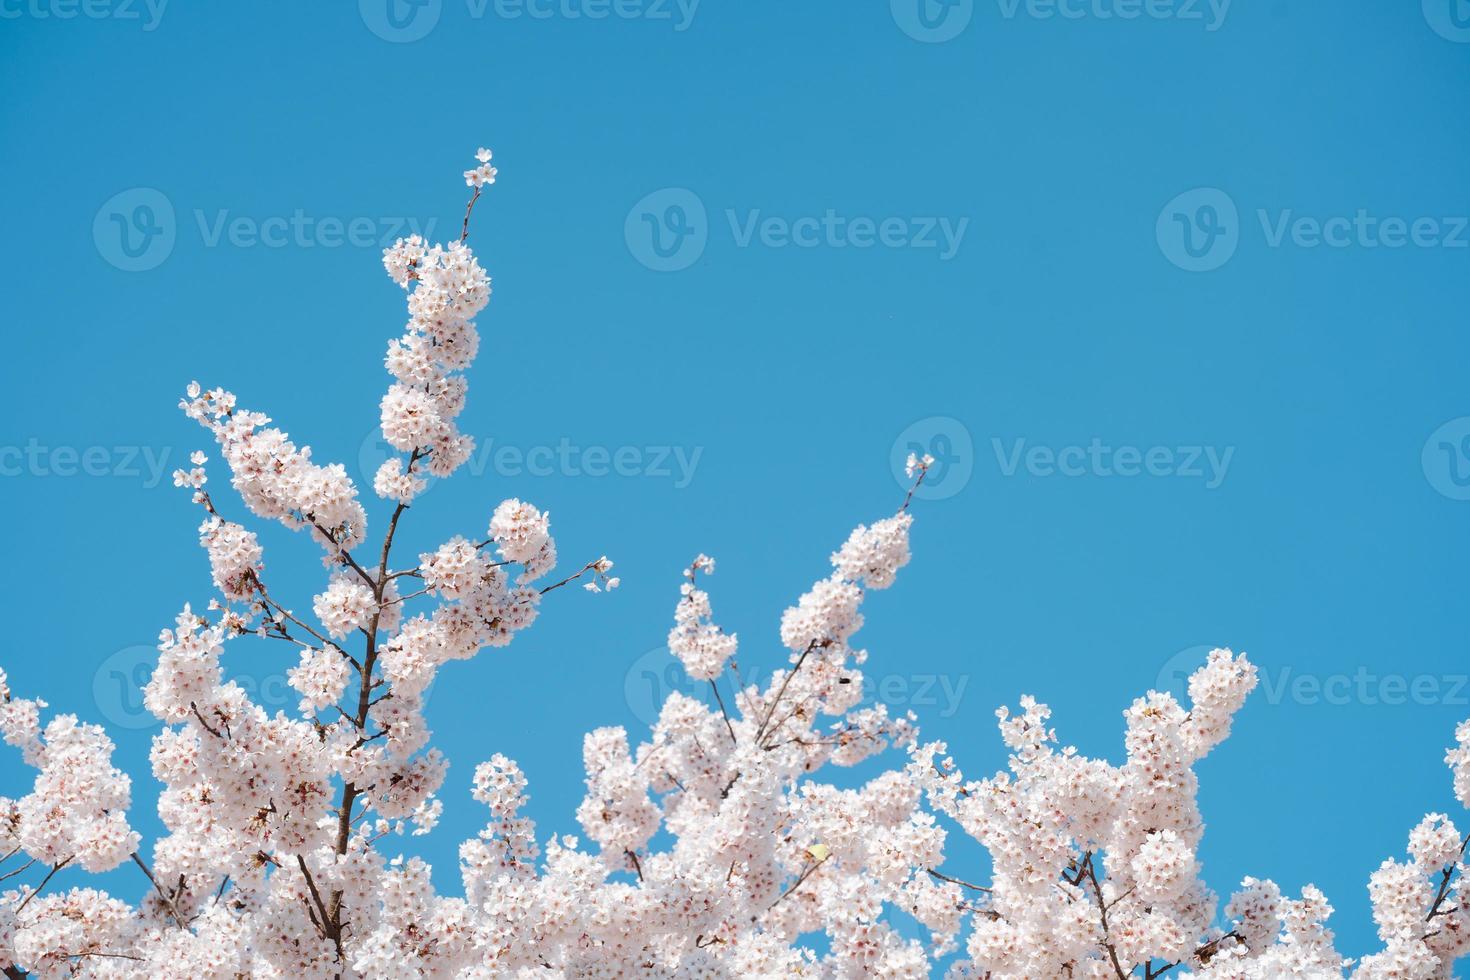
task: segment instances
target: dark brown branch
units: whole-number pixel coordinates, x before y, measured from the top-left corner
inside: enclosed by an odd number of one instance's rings
[[[40,883],[15,910],[14,915],[18,918],[20,913],[46,886],[53,876],[72,861],[74,857],[69,857],[52,867]]]
[[[322,917],[321,928],[325,936],[333,941],[340,959],[342,955],[341,935],[340,928],[334,925],[332,919],[328,915],[319,890],[303,857],[296,855],[298,865],[305,879],[311,897]]]
[[[1443,870],[1436,896],[1425,918],[1426,923],[1441,913],[1440,908],[1448,894],[1450,882],[1458,862],[1446,866]],[[1464,857],[1467,847],[1470,843],[1470,835],[1467,835],[1462,841],[1459,852],[1460,859]]]
[[[1104,936],[1102,944],[1108,955],[1119,980],[1127,980],[1131,970],[1125,971],[1120,963],[1115,949],[1108,937],[1109,928],[1107,915],[1108,907],[1103,898],[1100,886],[1096,876],[1092,853],[1088,851],[1079,870],[1079,881],[1083,877],[1090,881],[1100,915],[1100,921]]]
[[[768,909],[773,909],[794,892],[821,866],[829,859],[826,857],[809,865],[792,885],[784,891]]]
[[[952,883],[975,891],[987,893],[992,893],[994,889],[987,887],[979,886],[960,879],[949,876],[930,868],[926,870],[928,874],[937,879]]]
[[[709,682],[720,710],[729,734],[733,744],[739,744],[729,715],[720,693],[715,679],[711,679]]]
[[[171,898],[163,889],[155,877],[152,871],[142,859],[140,855],[135,851],[130,856],[132,860],[143,872],[153,886],[180,930],[186,927],[185,921],[177,906],[175,898]]]
[[[35,859],[29,859],[26,863],[15,869],[7,873],[0,876],[0,881],[4,881],[20,874],[27,870],[36,863]]]
[[[472,196],[467,205],[466,211],[464,216],[460,241],[462,243],[466,241],[468,236],[470,219],[474,207],[481,195],[482,191],[482,186],[476,186]]]
[[[819,640],[812,640],[802,652],[792,669],[786,675],[776,697],[767,708],[766,716],[756,733],[755,740],[757,744],[761,743],[767,727],[774,716],[775,710],[784,696],[785,692],[791,681],[800,670],[808,656],[819,645]],[[826,641],[820,641],[821,646],[826,646]]]
[[[586,563],[580,570],[564,579],[540,590],[540,594],[544,595],[550,592],[563,587],[578,579],[589,571],[597,567],[598,561]]]
[[[899,509],[899,513],[905,512],[909,505],[915,493],[919,488],[923,481],[927,473],[928,466],[924,465],[919,468],[919,475],[908,491],[902,504]]]
[[[196,703],[191,701],[190,706],[193,713],[196,718],[205,729],[216,737],[222,739],[225,737],[221,733],[207,722],[199,711]]]
[[[640,883],[644,882],[644,878],[641,867],[641,863],[636,853],[630,849],[625,851],[625,854],[630,860],[633,865]]]

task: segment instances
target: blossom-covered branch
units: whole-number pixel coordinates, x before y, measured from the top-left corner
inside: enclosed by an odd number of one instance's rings
[[[458,239],[441,246],[412,236],[385,250],[384,267],[406,297],[407,323],[384,357],[391,378],[378,419],[394,455],[377,470],[367,504],[341,464],[322,462],[226,389],[189,384],[181,408],[213,438],[235,496],[212,498],[205,451],[174,476],[203,512],[199,533],[216,595],[200,610],[186,604],[159,639],[159,661],[143,692],[146,708],[163,723],[149,755],[165,834],[145,847],[128,820],[133,780],[112,764],[113,744],[100,728],[12,694],[0,672],[0,733],[36,774],[30,793],[0,802],[0,959],[6,977],[195,978],[891,978],[1142,978],[1443,978],[1470,944],[1463,880],[1466,839],[1445,814],[1431,814],[1410,833],[1407,861],[1387,860],[1369,883],[1383,950],[1353,964],[1334,949],[1326,898],[1311,886],[1291,901],[1271,881],[1247,878],[1222,911],[1197,858],[1204,831],[1194,764],[1222,743],[1257,678],[1247,657],[1217,649],[1189,680],[1189,705],[1151,691],[1124,711],[1126,758],[1116,766],[1059,744],[1047,707],[1030,698],[998,714],[1010,771],[967,782],[943,743],[920,741],[916,718],[863,702],[867,650],[854,646],[869,593],[889,588],[910,559],[911,504],[934,459],[909,458],[910,490],[890,516],[853,530],[823,573],[780,618],[777,668],[762,676],[736,669],[740,638],[719,626],[706,584],[716,563],[702,553],[683,571],[667,647],[713,702],[672,692],[647,733],[600,727],[583,739],[586,794],[575,814],[583,836],[541,835],[525,813],[528,781],[514,761],[496,752],[472,770],[472,797],[489,811],[482,831],[459,846],[460,895],[439,894],[423,861],[393,852],[396,836],[434,832],[449,761],[433,746],[423,699],[440,671],[510,642],[574,584],[598,594],[619,586],[606,556],[560,572],[548,514],[522,499],[503,499],[477,526],[394,566],[394,551],[429,480],[449,478],[472,456],[475,441],[458,429],[491,281],[467,243],[474,207],[497,176],[487,149],[463,176],[472,190]],[[300,699],[294,712],[267,713],[221,664],[252,636],[297,659],[287,678]],[[306,532],[322,565],[315,596],[288,596],[268,573],[253,520]],[[956,829],[985,847],[989,868],[947,865],[945,843]],[[126,864],[136,868],[132,902],[77,881]],[[1460,801],[1470,806],[1470,722],[1447,757]],[[843,789],[822,772],[871,760],[876,775]],[[369,505],[386,512],[381,538],[369,536]],[[894,925],[898,915],[919,923],[925,938]]]

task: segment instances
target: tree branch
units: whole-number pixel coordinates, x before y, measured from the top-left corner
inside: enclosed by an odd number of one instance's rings
[[[140,868],[151,883],[177,924],[180,929],[186,928],[186,923],[177,906],[176,899],[169,896],[163,889],[155,877],[152,871],[143,860],[136,850],[130,856],[133,862]]]

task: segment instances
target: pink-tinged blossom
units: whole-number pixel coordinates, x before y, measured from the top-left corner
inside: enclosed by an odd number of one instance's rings
[[[713,561],[706,559],[693,563],[685,573],[686,582],[681,586],[682,597],[675,609],[675,625],[669,633],[668,643],[671,653],[681,661],[687,674],[695,680],[704,681],[717,678],[737,651],[738,643],[736,634],[728,634],[711,621],[712,613],[709,594],[695,587],[695,577],[699,569],[713,570]]]
[[[373,613],[377,605],[373,590],[354,577],[339,572],[335,575],[325,591],[314,598],[312,610],[333,638],[341,639],[352,633],[369,625]]]
[[[182,408],[214,436],[238,501],[213,498],[202,452],[174,477],[198,507],[215,595],[163,629],[143,704],[162,723],[148,756],[165,834],[145,847],[127,822],[132,786],[102,729],[13,694],[0,671],[0,736],[36,774],[30,793],[0,802],[0,852],[23,867],[0,867],[0,965],[9,976],[190,980],[415,977],[524,980],[587,978],[927,978],[948,957],[950,980],[1125,980],[1129,978],[1442,980],[1470,947],[1462,833],[1446,814],[1429,814],[1408,834],[1406,855],[1384,861],[1368,884],[1382,949],[1352,964],[1335,950],[1327,898],[1310,884],[1292,899],[1269,879],[1247,878],[1224,904],[1203,878],[1197,762],[1224,743],[1258,676],[1246,656],[1215,649],[1189,679],[1187,701],[1152,690],[1125,707],[1122,758],[1088,758],[1061,740],[1048,707],[1030,696],[996,713],[1008,766],[986,779],[968,780],[944,743],[921,741],[915,716],[863,698],[869,652],[854,645],[868,591],[889,588],[910,559],[912,491],[895,514],[855,529],[780,620],[779,640],[740,657],[775,670],[735,671],[736,637],[719,626],[697,576],[715,569],[703,554],[686,569],[667,644],[699,695],[671,691],[647,732],[597,727],[583,738],[584,797],[575,814],[582,834],[540,837],[526,814],[530,781],[514,761],[493,751],[465,777],[488,819],[458,850],[462,895],[440,895],[428,864],[402,855],[396,837],[436,832],[450,763],[434,745],[424,708],[442,671],[467,678],[486,649],[507,646],[549,606],[619,585],[605,556],[541,587],[557,558],[547,513],[514,497],[496,505],[483,538],[456,535],[407,557],[392,545],[430,477],[448,477],[470,459],[475,443],[458,429],[491,281],[463,239],[435,245],[415,235],[384,250],[384,270],[405,293],[408,324],[386,347],[390,382],[377,419],[394,454],[374,474],[383,537],[369,542],[367,512],[341,464],[322,463],[226,390],[189,384]],[[244,514],[309,531],[328,569],[317,595],[278,596]],[[286,671],[297,710],[266,712],[226,662]],[[132,904],[66,878],[135,865]],[[1459,801],[1470,806],[1470,721],[1446,756]],[[476,202],[497,176],[487,149],[464,175]],[[945,858],[954,833],[976,840],[988,862]],[[865,781],[828,779],[826,772],[878,759]],[[934,461],[914,454],[906,465],[916,488]],[[920,924],[919,936],[891,926],[895,911]]]

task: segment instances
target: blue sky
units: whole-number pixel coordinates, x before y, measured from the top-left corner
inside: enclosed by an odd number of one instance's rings
[[[9,364],[0,394],[0,487],[7,513],[0,583],[11,625],[1,660],[17,692],[113,725],[122,763],[138,772],[138,824],[152,830],[147,725],[127,687],[181,603],[209,598],[195,511],[165,477],[204,435],[174,407],[187,381],[226,385],[326,458],[372,471],[383,346],[403,323],[402,296],[380,270],[379,249],[398,233],[457,228],[473,148],[494,146],[501,179],[479,208],[471,239],[496,282],[463,426],[489,449],[411,512],[404,553],[483,529],[496,501],[518,495],[549,509],[565,562],[610,554],[625,583],[611,598],[558,592],[531,634],[441,676],[429,712],[452,766],[441,833],[426,852],[451,885],[455,844],[484,822],[465,789],[474,763],[500,750],[525,766],[541,832],[574,830],[583,730],[643,720],[671,679],[663,647],[682,567],[700,550],[718,557],[714,606],[753,669],[780,662],[775,623],[854,524],[887,515],[902,498],[893,465],[911,443],[936,450],[943,473],[916,510],[915,559],[894,590],[872,597],[862,638],[887,701],[915,710],[976,777],[1004,765],[991,711],[1029,692],[1052,705],[1062,739],[1119,760],[1124,706],[1150,686],[1173,685],[1211,644],[1249,651],[1264,677],[1229,741],[1201,765],[1206,875],[1226,895],[1246,873],[1327,890],[1348,952],[1373,946],[1365,879],[1427,809],[1458,814],[1441,754],[1470,708],[1462,557],[1470,494],[1466,80],[1470,80],[1470,6],[1462,0],[1394,4],[1161,0],[870,1],[430,0],[426,5],[0,0],[0,104]],[[307,539],[267,531],[267,567],[304,609],[321,580]],[[283,652],[237,643],[234,668],[271,707],[289,705]],[[24,789],[14,755],[0,767],[0,793]],[[952,872],[968,878],[976,856],[959,847]]]

